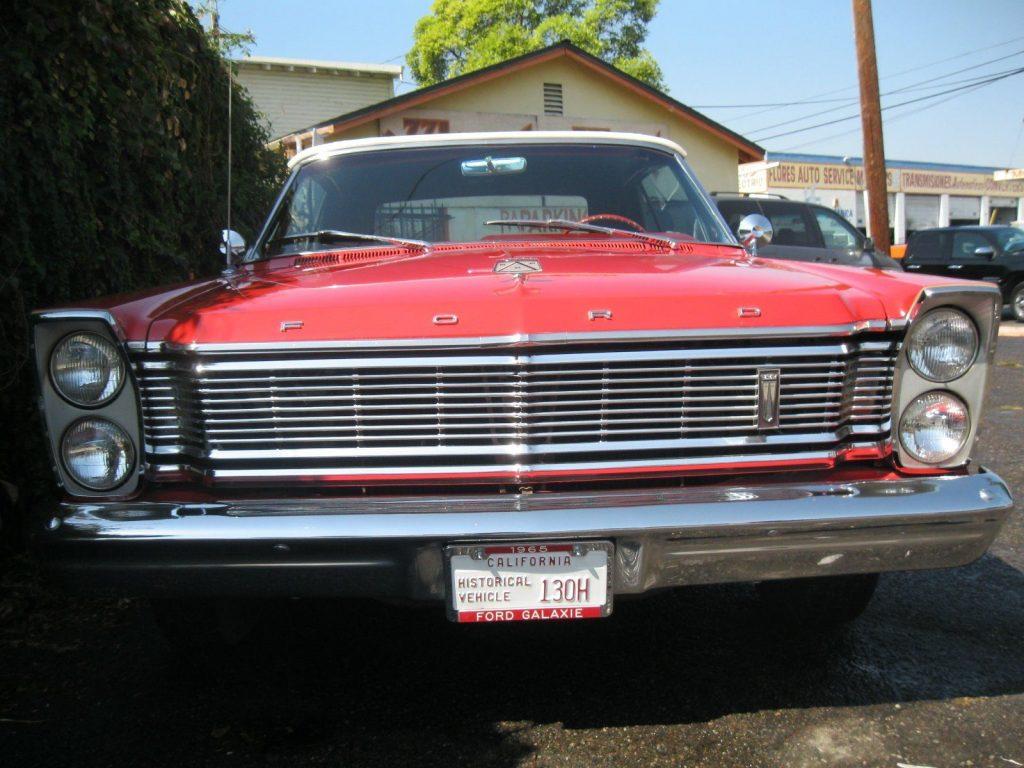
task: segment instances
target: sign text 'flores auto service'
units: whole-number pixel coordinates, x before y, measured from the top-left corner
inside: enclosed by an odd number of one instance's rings
[[[762,162],[740,167],[739,191],[747,193],[765,192],[772,188],[812,188],[862,190],[866,186],[863,167],[856,165],[779,161],[766,168]],[[996,181],[991,173],[932,171],[895,167],[886,169],[888,191],[921,194],[1007,195],[1012,196],[1024,195],[1024,181]]]

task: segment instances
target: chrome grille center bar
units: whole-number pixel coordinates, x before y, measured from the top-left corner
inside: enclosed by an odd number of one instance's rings
[[[472,349],[352,349],[136,350],[132,355],[143,404],[145,447],[152,478],[186,472],[223,480],[346,478],[350,477],[504,475],[516,480],[525,472],[586,473],[590,468],[636,470],[776,461],[812,456],[828,460],[849,446],[883,446],[889,437],[894,365],[899,335],[873,330],[840,337],[753,339],[607,341],[603,344]],[[777,371],[778,387],[764,387],[763,380]]]

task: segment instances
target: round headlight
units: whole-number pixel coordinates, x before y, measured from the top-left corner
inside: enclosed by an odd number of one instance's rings
[[[97,418],[85,418],[77,421],[68,428],[62,439],[61,454],[65,468],[77,483],[92,490],[110,490],[124,483],[129,476],[135,464],[135,451],[131,440],[124,430],[112,422]]]
[[[927,313],[914,324],[907,341],[907,356],[912,367],[921,376],[934,382],[948,382],[960,377],[970,368],[978,352],[979,340],[977,329],[971,319],[961,311],[949,308],[940,308]]]
[[[77,406],[94,407],[107,403],[117,395],[125,379],[125,369],[122,358],[114,344],[102,336],[93,333],[79,332],[65,337],[54,348],[50,361],[51,378],[54,386],[63,397]]]
[[[906,451],[915,459],[925,464],[937,464],[948,460],[957,454],[963,447],[970,431],[970,419],[967,406],[962,400],[947,392],[935,391],[920,395],[904,410],[900,423],[900,441]]]

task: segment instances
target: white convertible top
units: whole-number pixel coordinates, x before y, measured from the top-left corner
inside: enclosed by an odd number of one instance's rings
[[[601,131],[509,131],[505,132],[481,132],[378,137],[333,142],[307,148],[296,154],[288,163],[289,168],[326,157],[340,154],[394,148],[465,145],[576,143],[620,144],[652,147],[673,152],[685,157],[687,153],[681,146],[665,138],[633,133]]]

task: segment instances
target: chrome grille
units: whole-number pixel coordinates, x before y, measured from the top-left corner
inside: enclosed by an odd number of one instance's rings
[[[184,466],[216,476],[259,477],[259,472],[289,467],[312,476],[369,470],[378,475],[426,467],[436,474],[484,470],[519,471],[524,467],[655,464],[744,454],[804,452],[808,446],[831,450],[845,442],[888,437],[896,340],[880,332],[822,342],[788,340],[770,344],[749,341],[626,345],[424,351],[370,351],[322,350],[200,353],[195,351],[140,353],[134,357],[143,406],[146,448],[151,468]],[[767,367],[780,371],[779,424],[775,430],[758,430],[758,371]]]

